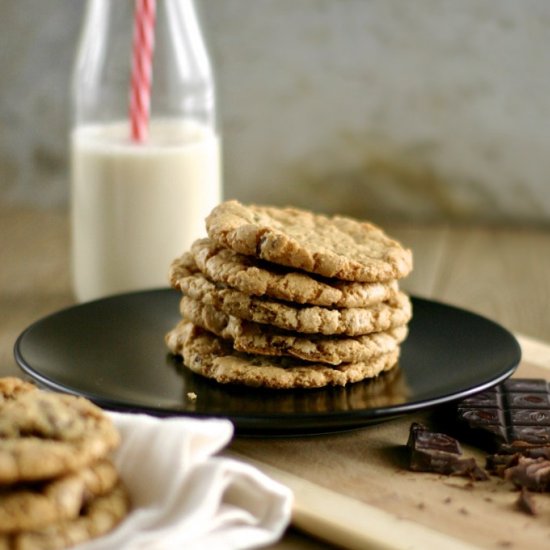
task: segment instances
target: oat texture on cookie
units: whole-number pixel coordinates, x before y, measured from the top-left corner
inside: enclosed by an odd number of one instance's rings
[[[295,208],[245,205],[233,200],[216,206],[205,221],[208,237],[196,241],[173,262],[168,272],[172,287],[182,292],[180,307],[181,321],[166,336],[166,343],[172,354],[181,356],[185,367],[196,373],[219,382],[277,389],[308,388],[354,383],[375,377],[397,366],[401,345],[408,333],[408,325],[413,313],[410,299],[399,287],[400,280],[412,270],[412,252],[371,223],[340,216],[327,216]]]
[[[84,398],[41,390],[34,385],[14,377],[0,378],[0,548],[65,548],[101,535],[115,527],[125,516],[129,508],[128,495],[109,456],[119,443],[119,434],[109,418],[102,410]],[[107,507],[113,510],[109,515],[100,511]]]

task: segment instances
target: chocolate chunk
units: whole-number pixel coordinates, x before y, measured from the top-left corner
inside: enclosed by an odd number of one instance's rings
[[[462,451],[459,442],[455,439],[445,434],[432,432],[424,426],[416,422],[411,424],[408,443],[407,444],[411,450],[441,452],[456,455],[461,455]]]
[[[461,437],[491,452],[502,454],[526,453],[536,449],[543,450],[550,447],[550,391],[548,382],[541,379],[509,379],[498,386],[462,400],[457,407],[457,414]]]
[[[550,491],[550,461],[543,458],[532,458],[520,457],[517,465],[509,467],[505,470],[504,474],[505,478],[513,482],[515,486],[538,492],[543,492]]]
[[[509,468],[518,464],[520,455],[518,452],[514,454],[499,454],[489,455],[486,459],[486,463],[485,467],[488,472],[499,476],[504,477],[504,472]]]
[[[534,500],[532,495],[529,491],[524,488],[522,488],[518,497],[516,501],[516,505],[519,510],[529,515],[537,516],[537,511]]]
[[[462,458],[462,451],[457,440],[445,434],[430,431],[425,427],[417,423],[413,423],[410,428],[409,438],[407,444],[410,451],[410,469],[414,471],[428,472],[467,477],[476,480],[485,480],[489,477],[477,464],[474,458]]]

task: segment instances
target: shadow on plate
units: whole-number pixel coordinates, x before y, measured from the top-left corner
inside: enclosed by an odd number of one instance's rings
[[[184,366],[180,357],[167,355],[167,364],[175,369],[183,381],[182,398],[186,405],[185,409],[200,413],[211,413],[268,414],[285,415],[308,414],[323,415],[399,405],[406,402],[409,395],[404,373],[398,365],[375,378],[351,384],[344,387],[330,387],[310,389],[276,390],[218,383],[195,374]]]

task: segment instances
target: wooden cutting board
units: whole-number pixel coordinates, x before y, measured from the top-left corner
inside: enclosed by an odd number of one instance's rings
[[[536,495],[537,516],[531,516],[517,509],[516,502],[518,493],[509,482],[493,476],[489,481],[472,483],[463,478],[411,472],[407,467],[406,443],[411,422],[419,421],[429,425],[440,412],[436,410],[414,414],[356,431],[322,436],[273,439],[235,439],[229,452],[254,465],[293,490],[295,498],[293,521],[294,526],[314,536],[346,548],[431,549],[502,548],[521,549],[546,549],[550,547],[550,494]],[[550,379],[550,345],[519,336],[524,358],[514,377],[534,377]],[[463,444],[465,456],[474,456],[482,466],[486,455],[477,449]]]

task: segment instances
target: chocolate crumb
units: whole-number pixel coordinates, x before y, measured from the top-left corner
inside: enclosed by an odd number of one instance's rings
[[[486,459],[486,469],[489,473],[503,477],[506,469],[511,467],[517,465],[520,455],[518,452],[513,454],[497,454],[489,455]]]
[[[517,465],[507,468],[504,473],[504,477],[508,480],[512,481],[516,486],[539,492],[545,492],[550,491],[550,461],[541,457],[536,459],[530,458],[520,457]]]
[[[534,499],[531,493],[526,489],[523,486],[520,492],[516,501],[516,505],[519,510],[525,513],[533,516],[537,515],[537,511]]]

